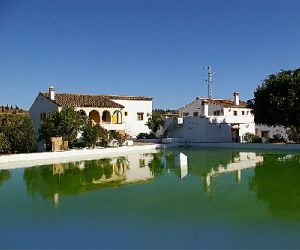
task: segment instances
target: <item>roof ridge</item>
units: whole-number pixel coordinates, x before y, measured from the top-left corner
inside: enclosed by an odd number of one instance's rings
[[[106,97],[106,95],[104,94],[90,94],[78,93],[74,93],[60,92],[55,92],[55,94],[61,94],[74,95],[78,95],[93,96],[99,96]],[[39,92],[43,94],[48,94],[48,92]]]
[[[69,105],[71,105],[77,107],[96,107],[117,108],[124,108],[124,106],[116,102],[105,96],[101,95],[78,94],[68,93],[56,93],[55,95],[55,99],[53,100],[52,101],[49,97],[49,93],[47,92],[40,92],[40,93],[54,103],[60,106]]]

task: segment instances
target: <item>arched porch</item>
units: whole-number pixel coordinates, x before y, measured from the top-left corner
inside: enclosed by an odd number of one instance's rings
[[[92,110],[89,114],[89,118],[92,123],[92,125],[100,124],[100,115],[98,111],[96,110]]]
[[[109,111],[108,110],[104,110],[102,114],[102,118],[101,116],[102,120],[101,118],[101,123],[106,124],[112,123],[111,122],[111,115]]]
[[[112,118],[112,123],[115,124],[121,124],[122,122],[122,112],[118,110],[117,110],[115,111],[114,112]]]

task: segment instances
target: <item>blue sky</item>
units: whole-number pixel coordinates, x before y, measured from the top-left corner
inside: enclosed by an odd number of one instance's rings
[[[241,98],[246,100],[253,97],[253,92],[258,84],[270,74],[283,69],[292,69],[300,67],[300,34],[299,23],[300,1],[296,0],[249,0],[196,0],[111,0],[105,1],[81,0],[31,0],[0,0],[0,104],[15,104],[28,109],[39,91],[46,91],[52,83],[58,92],[122,94],[154,96],[154,108],[178,108],[197,97],[207,95],[206,74],[204,67],[211,64],[215,72],[213,80],[213,98],[231,98],[234,91],[240,92]]]

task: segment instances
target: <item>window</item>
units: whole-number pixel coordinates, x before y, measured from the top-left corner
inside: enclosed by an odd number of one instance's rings
[[[194,116],[198,116],[198,112],[194,112],[193,115]]]
[[[233,111],[233,115],[236,116],[237,116],[237,111]]]
[[[125,115],[126,116],[128,116],[128,112],[126,110]]]
[[[137,113],[137,120],[140,121],[144,120],[144,113]]]
[[[242,111],[242,115],[245,115],[245,111]]]
[[[269,138],[269,131],[261,131],[261,137]]]
[[[188,112],[184,112],[183,115],[184,116],[188,116],[190,114]]]
[[[220,110],[216,110],[218,111],[214,111],[214,116],[220,116],[221,113]]]
[[[46,118],[46,113],[40,113],[40,120],[41,122],[45,122]]]
[[[145,159],[139,159],[139,167],[144,167],[147,165],[145,163]]]

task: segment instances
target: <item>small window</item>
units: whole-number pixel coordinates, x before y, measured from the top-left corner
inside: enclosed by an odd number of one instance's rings
[[[242,111],[242,115],[245,115],[245,111]]]
[[[190,114],[188,112],[184,112],[183,115],[184,116],[188,116]]]
[[[233,111],[233,115],[236,116],[237,116],[237,111]]]
[[[221,113],[220,110],[216,110],[218,111],[214,111],[214,116],[220,116]]]
[[[46,118],[46,113],[40,113],[40,120],[41,122],[45,122]]]
[[[144,120],[144,113],[137,113],[137,120],[140,121]]]
[[[247,115],[249,115],[249,111],[247,111]]]
[[[125,112],[125,116],[128,116],[128,112]]]
[[[194,112],[193,115],[194,116],[198,116],[198,112]]]
[[[145,167],[146,166],[145,161],[145,159],[139,159],[139,166],[141,167]]]
[[[261,137],[269,138],[269,131],[261,131]]]

